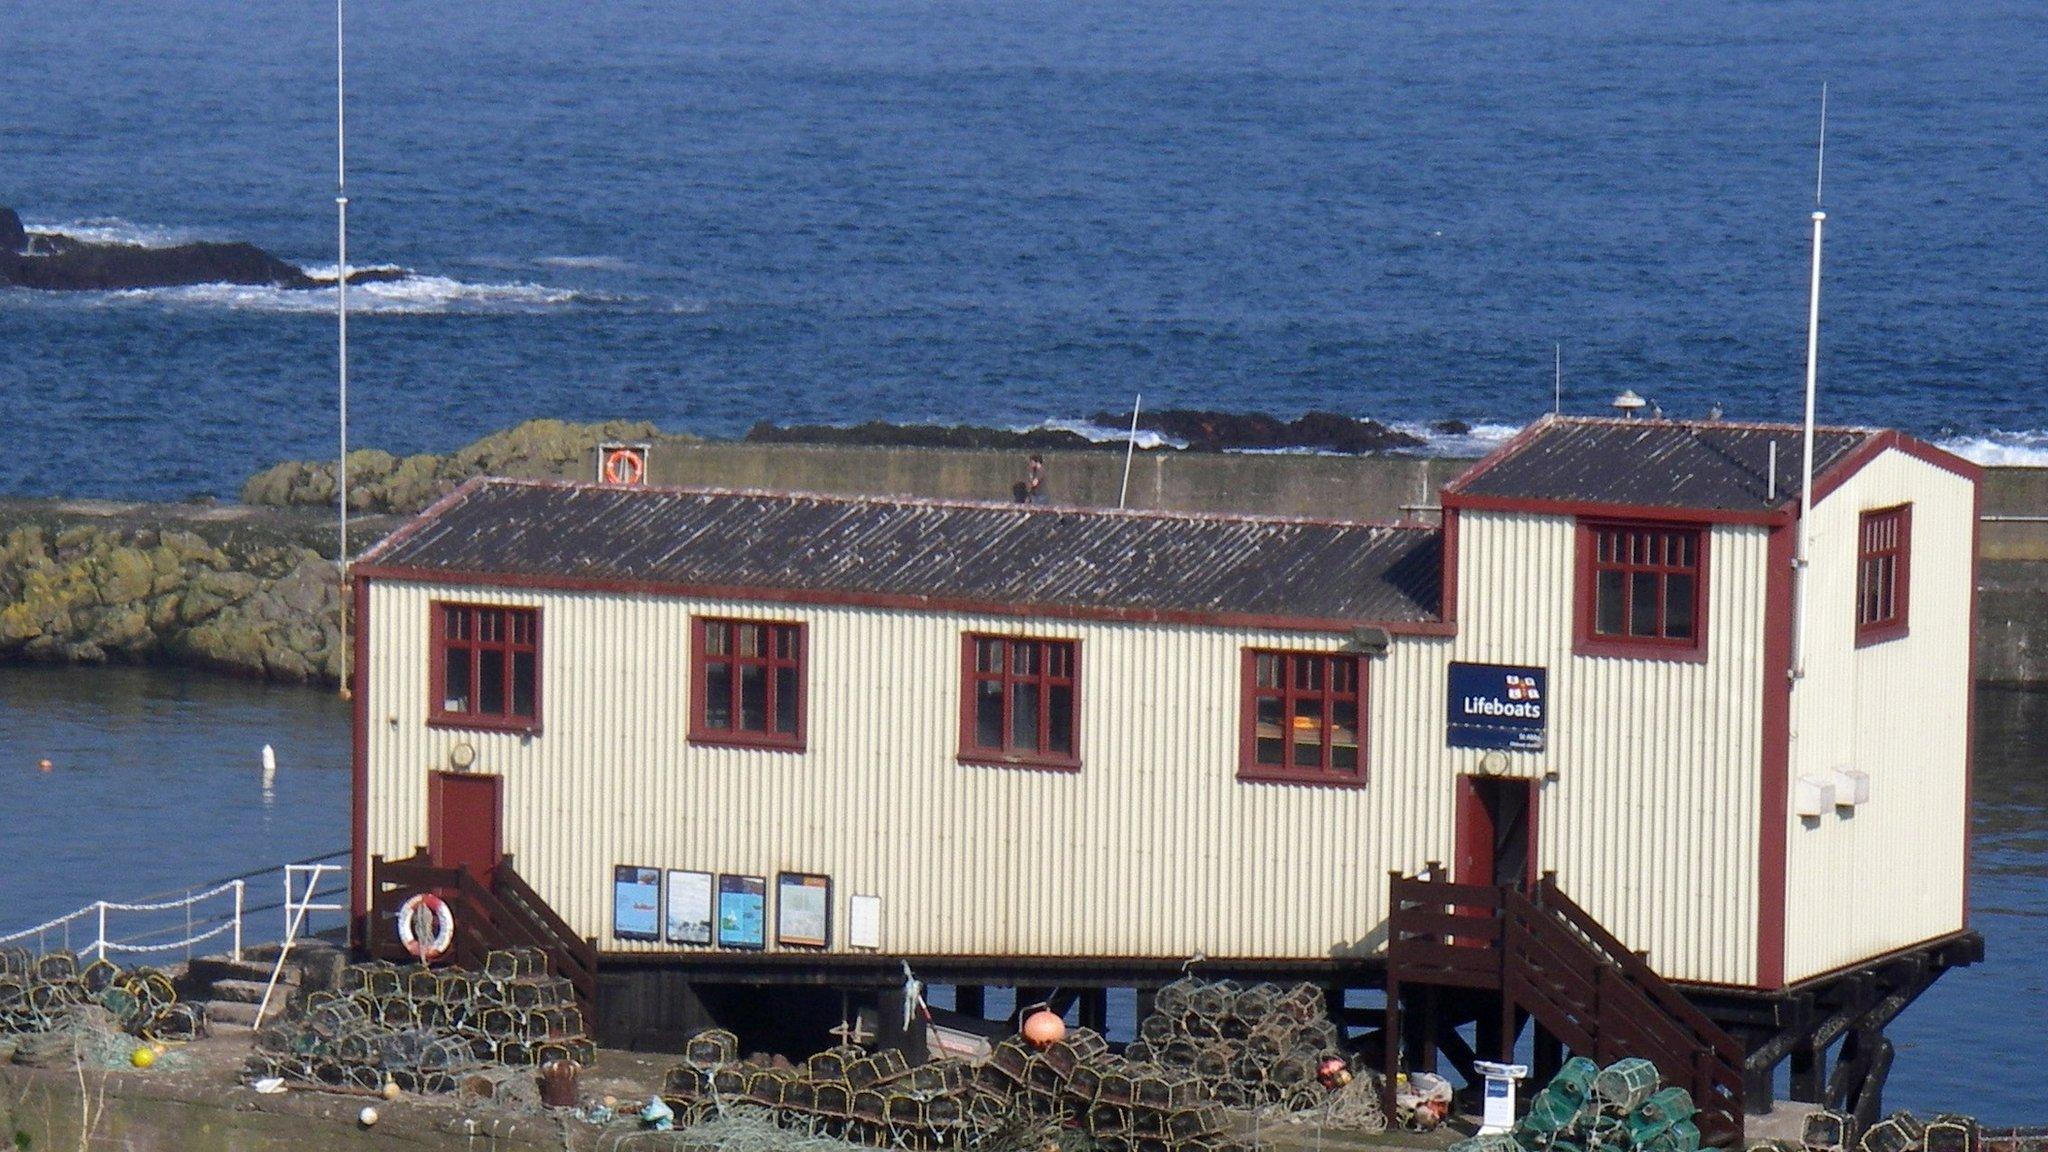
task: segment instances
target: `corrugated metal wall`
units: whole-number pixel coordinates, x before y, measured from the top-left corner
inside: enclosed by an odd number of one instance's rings
[[[850,895],[882,897],[884,949],[911,953],[1291,957],[1357,953],[1378,947],[1389,870],[1449,856],[1452,803],[1442,751],[1445,641],[1402,641],[1370,671],[1370,788],[1350,789],[1238,782],[1240,651],[1248,646],[1335,649],[1342,637],[1068,623],[556,593],[509,593],[377,583],[370,598],[371,852],[404,856],[424,839],[426,775],[458,740],[479,748],[478,768],[506,778],[506,844],[523,874],[581,931],[618,950],[655,948],[611,939],[610,876],[614,864],[765,875],[798,870],[832,875],[834,947],[842,947]],[[1081,642],[1081,772],[1068,774],[957,763],[960,634],[980,630],[1073,638]],[[686,739],[687,622],[696,614],[803,620],[809,627],[809,750],[802,754],[691,746]],[[533,737],[427,728],[429,603],[437,597],[543,607],[543,734]]]
[[[1788,816],[1787,980],[1795,980],[1963,928],[1968,733],[1971,570],[1975,516],[1973,483],[1895,450],[1879,457],[1815,508],[1807,677],[1792,695],[1792,774],[1824,777],[1837,766],[1868,772],[1872,795],[1868,804],[1808,819]],[[1909,635],[1860,649],[1855,647],[1857,532],[1861,513],[1912,501]]]
[[[1767,531],[1759,527],[1716,527],[1708,556],[1707,660],[1701,663],[1572,655],[1576,527],[1569,517],[1467,512],[1460,515],[1458,659],[1548,667],[1551,748],[1543,754],[1509,754],[1512,775],[1557,774],[1540,790],[1537,867],[1557,871],[1561,887],[1632,948],[1646,949],[1656,970],[1678,979],[1747,985],[1755,980],[1761,679]],[[1453,771],[1477,771],[1479,753],[1459,750],[1442,771],[1441,786]]]

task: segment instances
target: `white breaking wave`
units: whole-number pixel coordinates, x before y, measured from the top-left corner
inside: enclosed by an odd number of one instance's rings
[[[191,228],[141,224],[116,217],[94,217],[75,221],[24,221],[24,229],[32,234],[60,234],[90,243],[134,245],[151,248],[165,248],[203,241],[220,239],[217,235]]]
[[[433,275],[414,275],[402,280],[350,284],[348,297],[350,313],[373,315],[433,314],[476,314],[543,311],[583,302],[603,302],[613,298],[528,283],[473,284]],[[99,296],[110,304],[149,304],[294,314],[331,314],[337,310],[337,288],[289,289],[253,285],[205,284],[198,285],[105,292]],[[307,270],[315,277],[335,274],[331,266]]]
[[[1521,431],[1522,425],[1484,422],[1470,425],[1468,431],[1460,433],[1438,431],[1425,423],[1393,422],[1391,427],[1424,440],[1425,446],[1412,450],[1415,454],[1448,457],[1478,457],[1486,455]]]
[[[620,257],[607,255],[556,255],[539,257],[535,263],[547,266],[571,269],[622,271],[630,267],[627,261]]]
[[[2048,467],[2048,433],[2040,430],[2012,432],[1994,430],[1983,434],[1956,436],[1937,441],[1937,446],[1980,465],[2007,467]]]
[[[1011,427],[1014,432],[1053,431],[1072,433],[1095,443],[1122,443],[1131,437],[1128,425],[1121,428],[1113,428],[1083,420],[1047,419],[1036,424]],[[1185,441],[1155,431],[1140,429],[1134,439],[1140,449],[1155,449],[1166,447],[1181,449],[1187,446]]]

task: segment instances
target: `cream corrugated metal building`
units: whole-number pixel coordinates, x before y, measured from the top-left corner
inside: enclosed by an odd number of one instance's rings
[[[806,953],[1177,961],[1188,955],[1326,965],[1369,958],[1384,940],[1389,875],[1444,860],[1461,879],[1506,883],[1554,870],[1560,885],[1667,978],[1767,990],[1964,930],[1975,469],[1896,432],[1820,431],[1803,652],[1796,654],[1797,428],[1552,418],[1534,426],[1445,489],[1440,527],[487,481],[468,484],[357,564],[356,930],[367,936],[371,858],[414,854],[485,868],[501,853],[574,930],[619,957]]]

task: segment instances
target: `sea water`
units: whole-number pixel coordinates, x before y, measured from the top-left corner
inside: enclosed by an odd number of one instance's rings
[[[2048,263],[2038,256],[2048,225],[2048,7],[2031,0],[1751,0],[1702,6],[1604,0],[1075,2],[1071,0],[769,0],[735,3],[351,0],[348,6],[350,251],[357,266],[404,265],[418,277],[351,291],[352,442],[396,451],[445,450],[529,416],[646,418],[672,430],[735,434],[757,420],[1071,422],[1130,405],[1338,412],[1418,426],[1448,418],[1482,427],[1473,449],[1553,408],[1553,349],[1562,346],[1564,409],[1592,413],[1629,387],[1672,415],[1796,420],[1800,407],[1820,85],[1830,84],[1821,418],[1905,426],[1988,460],[2048,459]],[[8,6],[0,39],[0,196],[39,227],[112,240],[247,239],[311,267],[336,261],[332,5],[62,1]],[[173,497],[233,493],[247,474],[278,458],[323,455],[335,444],[333,293],[207,286],[66,296],[0,293],[0,493]]]

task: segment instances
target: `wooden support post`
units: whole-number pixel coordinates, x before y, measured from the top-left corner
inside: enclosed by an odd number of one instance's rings
[[[1141,1027],[1144,1021],[1154,1013],[1156,1005],[1156,989],[1145,987],[1135,988],[1134,1028]]]
[[[955,1010],[961,1014],[976,1018],[985,1018],[985,987],[980,985],[957,985],[955,991]]]
[[[1809,1040],[1794,1046],[1790,1056],[1790,1098],[1795,1101],[1820,1104],[1825,1084],[1825,1057]]]
[[[1396,1114],[1394,1098],[1397,1075],[1402,1070],[1402,1040],[1403,1020],[1400,983],[1390,975],[1387,980],[1386,1001],[1383,1026],[1384,1048],[1382,1110],[1384,1117],[1393,1118]]]
[[[1774,1078],[1774,1066],[1745,1067],[1743,1078],[1743,1111],[1749,1115],[1767,1115],[1772,1111],[1775,1099]],[[1751,1047],[1745,1037],[1744,1048]]]

